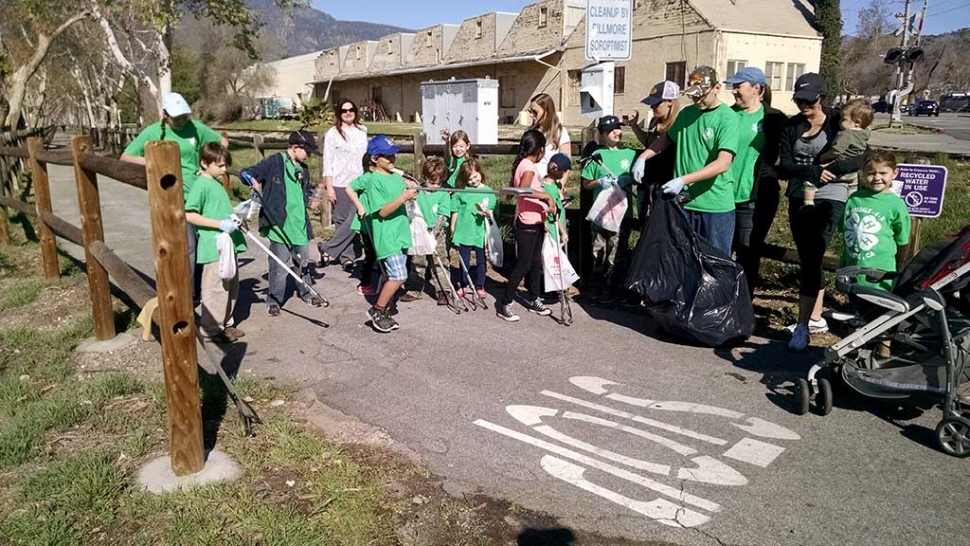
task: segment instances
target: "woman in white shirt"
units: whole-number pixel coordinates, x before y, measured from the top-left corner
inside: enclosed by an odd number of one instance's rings
[[[323,185],[326,190],[328,200],[334,205],[333,219],[336,230],[328,241],[317,244],[321,259],[321,265],[325,266],[335,260],[339,261],[345,268],[352,268],[357,258],[356,251],[358,234],[350,229],[355,208],[346,193],[345,188],[355,179],[363,174],[362,158],[367,148],[367,128],[357,122],[357,106],[352,102],[344,99],[336,113],[334,125],[325,133],[323,155]]]
[[[533,124],[531,128],[541,131],[546,139],[545,155],[536,165],[541,176],[545,178],[547,174],[547,169],[550,158],[557,153],[563,153],[569,156],[571,152],[571,142],[568,132],[562,125],[558,117],[556,106],[551,96],[544,93],[536,94],[531,100],[529,111],[533,118]],[[564,188],[568,177],[568,173],[562,179],[561,183]]]

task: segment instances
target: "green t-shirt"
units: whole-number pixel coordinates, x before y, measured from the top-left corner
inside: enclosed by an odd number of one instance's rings
[[[481,204],[486,210],[495,211],[497,198],[486,186],[479,186],[478,190],[482,192],[490,192],[480,194],[476,192],[461,192],[453,194],[450,209],[453,213],[457,213],[454,232],[452,239],[453,244],[483,248],[485,244],[485,217],[480,214],[477,205]]]
[[[358,199],[364,207],[366,212],[367,206],[364,195],[369,185],[370,177],[371,173],[367,172],[352,181],[348,186],[358,195]],[[355,207],[352,211],[352,217],[350,229],[355,232],[361,232],[370,233],[370,215],[366,213],[363,221],[358,214]]]
[[[723,103],[712,109],[703,111],[695,105],[688,106],[680,112],[668,133],[668,137],[676,143],[675,176],[680,177],[700,169],[716,160],[720,151],[724,150],[736,155],[738,148],[738,116],[730,107]],[[693,183],[685,186],[692,199],[684,208],[690,210],[701,212],[726,212],[735,210],[735,183],[732,168],[714,178]]]
[[[450,175],[445,183],[449,187],[455,188],[456,180],[459,171],[461,167],[464,163],[466,159],[465,157],[456,158],[452,155],[449,168]]]
[[[440,191],[435,191],[431,192],[419,192],[417,202],[429,228],[433,228],[439,216],[446,218],[442,226],[448,226],[451,212],[450,208],[452,196],[448,192]]]
[[[560,222],[565,222],[565,212],[560,195],[558,185],[553,182],[549,182],[543,181],[543,191],[552,196],[558,211],[558,216],[546,215],[547,230],[554,241],[559,242],[559,231],[556,225],[557,220]]]
[[[612,149],[604,148],[593,152],[593,156],[601,156],[604,166],[600,165],[591,161],[587,163],[582,172],[581,177],[587,180],[595,180],[609,176],[611,172],[617,177],[629,172],[637,156],[637,150],[625,148],[618,148]],[[624,188],[628,198],[628,206],[625,217],[633,217],[635,209],[634,189],[632,184]],[[593,201],[597,198],[602,189],[599,185],[593,189]]]
[[[179,131],[171,127],[166,127],[164,140],[176,142],[179,146],[183,181],[183,197],[187,199],[190,190],[200,168],[199,154],[203,145],[212,142],[221,143],[221,135],[200,122],[190,119]],[[156,122],[146,127],[124,150],[126,154],[137,157],[144,157],[146,144],[151,141],[161,140],[161,122]]]
[[[843,260],[845,265],[867,267],[889,272],[895,272],[897,247],[908,244],[910,235],[911,219],[904,201],[891,191],[877,192],[867,188],[860,188],[846,202],[842,228],[845,243],[844,247]],[[891,290],[892,282],[888,280],[877,283],[868,282],[864,276],[860,276],[859,285]]]
[[[310,244],[307,232],[307,217],[303,186],[297,177],[297,167],[284,151],[282,154],[285,171],[285,179],[284,186],[286,194],[286,216],[283,227],[272,225],[261,230],[262,235],[271,241],[291,246],[302,246]]]
[[[407,187],[402,177],[398,174],[384,174],[375,172],[363,175],[368,178],[366,191],[362,200],[370,220],[376,254],[378,259],[384,259],[410,248],[412,244],[409,219],[404,205],[397,208],[392,214],[385,218],[380,216],[379,211],[385,205],[397,199]]]
[[[765,135],[763,130],[764,108],[762,105],[756,112],[750,113],[742,109],[736,110],[738,118],[738,135],[737,154],[731,166],[732,174],[735,181],[735,203],[743,203],[752,200],[752,192],[756,175],[755,166],[765,146]]]
[[[228,195],[221,182],[206,175],[200,175],[193,186],[185,202],[185,210],[189,212],[195,212],[206,218],[221,221],[229,218],[234,211]],[[198,234],[197,255],[197,263],[204,264],[215,262],[219,260],[216,238],[221,231],[217,228],[195,226]],[[237,252],[245,251],[247,247],[242,231],[236,230],[231,235]]]

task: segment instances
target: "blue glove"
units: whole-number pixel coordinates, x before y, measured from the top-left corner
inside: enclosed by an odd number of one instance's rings
[[[620,175],[617,181],[618,186],[622,189],[624,189],[631,185],[634,181],[632,176],[628,173],[623,173],[625,174]]]
[[[240,174],[240,178],[243,183],[247,186],[252,187],[254,182],[257,181],[247,172],[243,170]]]
[[[642,180],[645,173],[645,160],[639,157],[635,161],[631,170],[631,174],[634,180],[638,182]]]
[[[684,188],[685,184],[682,178],[678,177],[669,181],[662,186],[663,193],[666,195],[675,196],[679,194]]]
[[[223,232],[228,233],[232,233],[238,229],[237,224],[231,219],[225,219],[220,222],[219,229]]]
[[[606,189],[611,187],[615,184],[616,180],[613,178],[608,176],[604,176],[597,180],[597,181],[602,189]]]

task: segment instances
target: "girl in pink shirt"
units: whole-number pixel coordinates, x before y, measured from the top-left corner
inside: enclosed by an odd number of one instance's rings
[[[511,322],[519,321],[519,317],[513,311],[511,305],[516,294],[519,283],[525,278],[528,295],[523,301],[526,309],[541,316],[547,316],[551,314],[550,310],[544,306],[539,298],[541,284],[542,260],[541,256],[546,214],[557,214],[556,206],[552,196],[542,191],[542,179],[536,166],[545,153],[546,139],[539,130],[530,129],[524,133],[520,141],[520,151],[513,166],[512,185],[521,188],[528,187],[532,189],[531,195],[517,197],[515,229],[517,262],[509,278],[503,295],[496,305],[496,313],[502,319]]]

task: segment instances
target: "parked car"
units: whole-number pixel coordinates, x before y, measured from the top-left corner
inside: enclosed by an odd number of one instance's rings
[[[887,101],[881,99],[877,101],[872,103],[872,108],[875,113],[887,113],[889,109],[889,105]]]
[[[910,109],[909,114],[911,116],[918,116],[924,114],[939,117],[940,111],[938,102],[934,100],[920,100]]]
[[[900,112],[902,113],[906,113],[910,111],[913,106],[914,105],[906,104],[901,104],[900,107]]]

